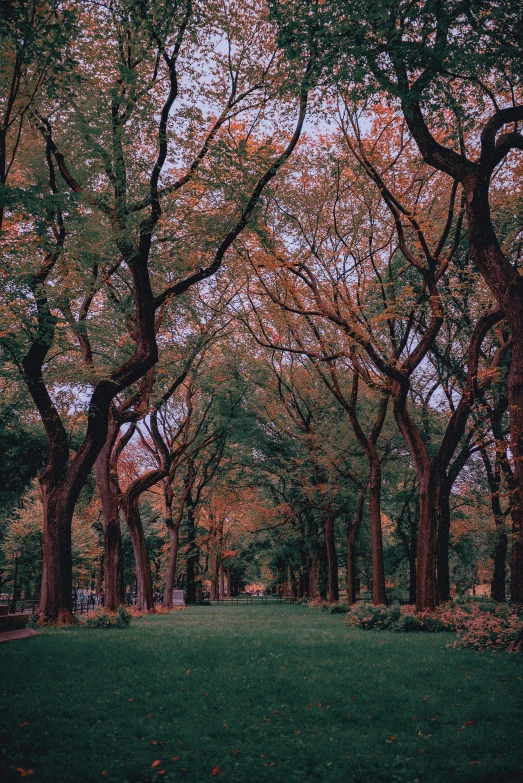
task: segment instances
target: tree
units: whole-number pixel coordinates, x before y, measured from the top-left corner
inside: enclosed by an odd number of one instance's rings
[[[470,251],[477,268],[507,319],[514,342],[508,384],[511,442],[518,509],[523,509],[523,277],[518,269],[520,250],[503,243],[490,205],[497,191],[503,193],[505,201],[510,199],[510,189],[521,174],[510,153],[523,150],[523,138],[517,127],[523,116],[523,99],[521,93],[521,9],[518,2],[488,3],[478,0],[464,5],[453,0],[431,2],[415,5],[391,0],[377,5],[373,2],[310,3],[299,0],[291,3],[271,2],[273,13],[280,25],[280,42],[292,57],[315,55],[315,73],[318,80],[349,92],[352,98],[373,95],[372,101],[389,101],[400,111],[425,163],[460,184],[464,196]],[[514,545],[515,573],[523,573],[523,541],[519,511]],[[523,578],[513,578],[512,600],[523,602]],[[496,177],[503,166],[508,176]]]
[[[278,71],[274,48],[266,47],[271,33],[262,9],[198,5],[191,2],[139,4],[123,1],[95,11],[88,3],[78,5],[79,25],[75,79],[69,82],[69,100],[40,106],[34,120],[44,142],[49,197],[33,234],[37,247],[44,246],[41,260],[15,294],[26,303],[23,315],[30,327],[23,336],[15,325],[2,334],[3,347],[20,371],[44,425],[50,446],[48,463],[41,476],[45,518],[41,616],[51,621],[70,619],[71,591],[70,525],[77,497],[107,438],[110,407],[114,398],[144,377],[158,359],[157,315],[186,290],[217,273],[229,248],[252,219],[263,191],[292,153],[302,130],[307,99],[306,85],[299,88],[299,114],[293,133],[282,132],[275,143],[269,106],[289,92],[286,71]],[[84,440],[71,458],[66,430],[49,385],[48,362],[63,323],[57,317],[62,308],[64,320],[81,347],[81,361],[70,368],[69,384],[82,383],[87,398]],[[96,331],[102,313],[113,309],[118,327],[109,352],[106,334]],[[202,114],[190,97],[202,88],[210,108]],[[11,248],[15,271],[25,226],[15,234]],[[223,36],[229,53],[215,49],[216,35]],[[235,171],[234,187],[223,178],[223,171]],[[75,148],[75,160],[69,163],[63,150]],[[199,71],[198,62],[210,57],[208,68]],[[84,242],[89,235],[88,247],[76,245],[72,235]],[[197,228],[205,225],[187,238],[185,227]],[[136,151],[136,139],[143,139],[143,149]],[[180,84],[186,92],[180,102]],[[180,111],[173,115],[177,99]]]

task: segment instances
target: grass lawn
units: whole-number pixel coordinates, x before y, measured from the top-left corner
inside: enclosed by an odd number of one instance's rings
[[[349,630],[343,616],[286,605],[274,606],[195,607],[167,615],[141,618],[124,630],[47,629],[40,637],[0,645],[0,780],[4,783],[22,779],[62,783],[180,781],[195,783],[212,779],[243,783],[318,781],[403,781],[427,783],[523,781],[523,670],[521,654],[461,652],[446,646],[454,640],[452,634],[401,634]]]

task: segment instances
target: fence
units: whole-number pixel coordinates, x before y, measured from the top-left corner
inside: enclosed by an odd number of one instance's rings
[[[221,599],[209,599],[210,605],[258,605],[277,604],[288,603],[291,599],[273,595],[263,596],[255,596],[242,594],[235,596],[228,597]],[[94,596],[90,599],[73,599],[72,613],[82,615],[96,610],[104,606],[104,596]],[[38,600],[17,599],[15,613],[30,614],[34,614],[38,606]],[[9,613],[12,613],[12,600],[7,598],[1,598],[0,605],[7,605],[9,608]],[[162,596],[155,596],[154,603],[162,603]]]

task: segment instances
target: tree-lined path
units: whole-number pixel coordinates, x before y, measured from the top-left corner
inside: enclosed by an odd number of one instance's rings
[[[0,772],[3,783],[22,779],[63,783],[178,781],[197,783],[215,778],[238,783],[321,781],[416,781],[430,783],[520,781],[523,757],[520,727],[523,683],[521,656],[456,650],[450,646],[453,634],[402,634],[362,632],[349,629],[344,616],[292,605],[261,606],[193,607],[167,615],[142,617],[125,630],[46,629],[40,637],[0,648],[1,692]]]

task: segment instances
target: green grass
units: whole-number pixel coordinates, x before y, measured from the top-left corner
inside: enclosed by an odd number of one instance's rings
[[[317,781],[404,781],[424,783],[523,781],[523,674],[520,654],[461,652],[447,646],[454,638],[449,634],[398,634],[349,630],[343,616],[285,605],[252,607],[196,607],[164,616],[141,618],[124,630],[47,629],[42,636],[0,646],[0,780],[4,783],[22,779],[20,770],[34,770],[28,780],[62,783],[178,781],[193,783],[214,779],[242,783]]]

